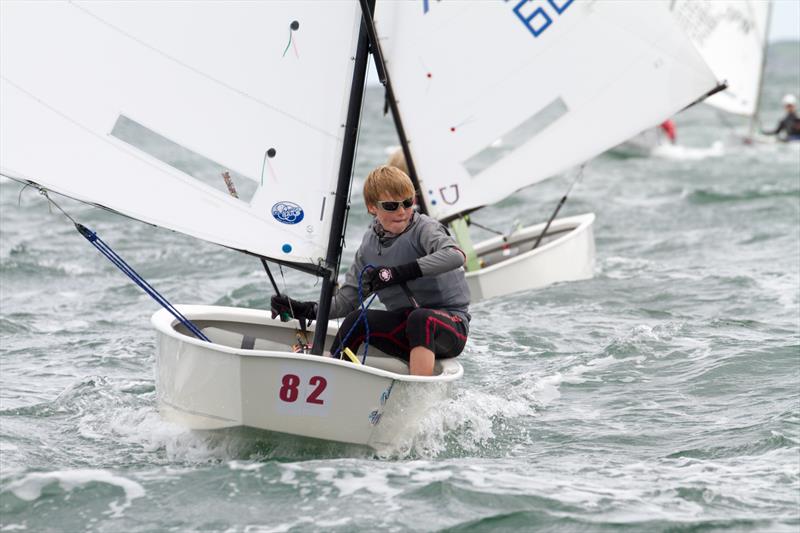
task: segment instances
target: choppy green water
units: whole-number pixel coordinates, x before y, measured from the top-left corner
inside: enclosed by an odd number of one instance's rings
[[[800,527],[800,144],[740,147],[715,111],[701,105],[677,117],[680,148],[664,158],[622,159],[604,156],[592,162],[562,214],[595,211],[598,264],[595,278],[473,305],[472,337],[461,359],[466,374],[445,404],[432,407],[416,433],[381,455],[361,448],[272,435],[256,431],[190,432],[162,421],[156,412],[153,373],[155,341],[148,321],[156,306],[87,244],[32,191],[8,181],[0,182],[0,525],[2,531],[478,531],[797,531]],[[74,216],[94,229],[172,301],[267,308],[269,288],[257,260],[68,201],[62,201]],[[545,219],[567,186],[567,178],[555,178],[474,215],[478,223],[501,228]],[[771,48],[763,112],[767,125],[777,121],[781,94],[800,91],[800,45],[792,43]],[[382,93],[369,90],[358,158],[357,180],[386,157],[385,148],[395,143],[389,119],[381,117]],[[318,292],[301,273],[286,272],[285,284],[294,296],[314,298]],[[356,196],[348,236],[351,255],[368,218]],[[722,155],[710,146],[724,142]],[[726,117],[742,131],[745,123]]]

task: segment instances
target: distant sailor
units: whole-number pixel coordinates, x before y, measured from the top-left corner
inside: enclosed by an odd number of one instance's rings
[[[660,127],[667,137],[672,144],[676,144],[676,129],[675,124],[670,118],[661,124]]]
[[[364,320],[360,320],[359,278],[363,270],[362,294],[365,300],[372,293],[376,293],[387,310],[367,309],[366,316],[368,324],[368,343],[386,353],[408,361],[410,374],[429,376],[433,374],[435,359],[453,358],[461,353],[467,340],[470,316],[468,311],[470,296],[464,270],[465,255],[441,223],[414,210],[415,190],[408,175],[396,167],[380,166],[370,173],[364,184],[364,199],[368,212],[376,218],[364,236],[344,283],[332,299],[330,317],[346,316],[331,347],[331,354],[342,359],[345,347],[354,354],[367,337]],[[271,298],[272,315],[287,313],[296,318],[315,320],[317,312],[317,303],[296,301],[283,295]]]
[[[788,94],[783,97],[782,102],[786,111],[786,115],[779,123],[775,130],[762,132],[768,135],[778,135],[781,140],[786,141],[800,141],[800,118],[797,114],[797,99],[793,94]]]

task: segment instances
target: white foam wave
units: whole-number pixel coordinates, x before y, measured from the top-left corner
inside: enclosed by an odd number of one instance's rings
[[[712,143],[709,147],[703,148],[699,148],[684,146],[677,144],[665,144],[655,147],[651,152],[653,156],[671,160],[686,161],[694,161],[723,156],[725,152],[724,142],[717,140]]]
[[[544,377],[537,380],[533,386],[533,391],[536,398],[540,402],[542,406],[546,406],[561,397],[560,386],[564,379],[560,373],[556,373],[556,374]]]
[[[109,512],[112,518],[118,518],[122,516],[125,509],[129,507],[134,499],[145,496],[145,490],[139,483],[124,477],[116,475],[106,470],[92,469],[77,469],[79,470],[58,471],[29,474],[19,480],[12,482],[7,489],[20,499],[27,501],[33,501],[41,497],[42,491],[45,487],[53,483],[58,483],[62,489],[68,492],[94,482],[117,486],[125,492],[125,500],[121,503],[113,500],[109,505]]]
[[[460,448],[470,451],[474,451],[488,444],[495,436],[494,423],[497,418],[511,418],[534,413],[528,401],[522,397],[511,398],[476,390],[461,390],[455,397],[449,398],[433,406],[402,434],[391,443],[380,447],[378,454],[385,457],[415,455],[426,457],[436,456],[447,448],[448,439],[454,439]]]
[[[232,454],[230,449],[231,439],[210,439],[202,432],[196,432],[165,420],[151,407],[137,409],[120,411],[109,421],[112,431],[125,442],[140,446],[147,452],[163,451],[169,461],[179,461],[191,463],[203,463],[213,461],[230,459]]]
[[[234,460],[228,462],[228,467],[233,471],[257,471],[261,469],[264,465],[264,463],[245,462],[243,461]]]
[[[598,377],[591,378],[585,376],[585,374],[601,371],[618,363],[621,361],[610,355],[608,356],[594,359],[582,364],[578,364],[567,369],[562,372],[549,376],[540,379],[535,386],[541,389],[541,400],[550,397],[556,399],[561,396],[558,390],[559,386],[563,383],[572,384],[579,384],[591,381],[603,381]],[[556,397],[550,390],[555,389],[558,394]]]
[[[0,452],[6,452],[15,451],[19,449],[16,445],[6,442],[0,441]]]

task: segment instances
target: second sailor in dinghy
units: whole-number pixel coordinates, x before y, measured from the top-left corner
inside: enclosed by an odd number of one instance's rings
[[[330,317],[346,316],[331,347],[331,353],[336,357],[345,358],[351,356],[366,341],[386,353],[408,361],[410,374],[430,376],[433,371],[435,359],[455,357],[461,353],[467,340],[469,325],[469,292],[463,267],[466,257],[441,223],[414,210],[414,188],[410,179],[401,169],[382,165],[370,173],[364,184],[364,200],[369,212],[375,219],[365,234],[343,284],[332,300]],[[316,317],[317,302],[300,302],[280,294],[271,298],[272,314],[288,313],[296,318],[312,320]],[[375,292],[387,310],[366,310],[366,316],[362,317],[360,302]]]

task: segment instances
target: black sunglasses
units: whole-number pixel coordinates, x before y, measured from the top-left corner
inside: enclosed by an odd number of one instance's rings
[[[392,212],[397,210],[401,204],[406,209],[411,208],[414,204],[414,198],[413,197],[398,201],[378,201],[377,203],[381,209],[388,212]]]

